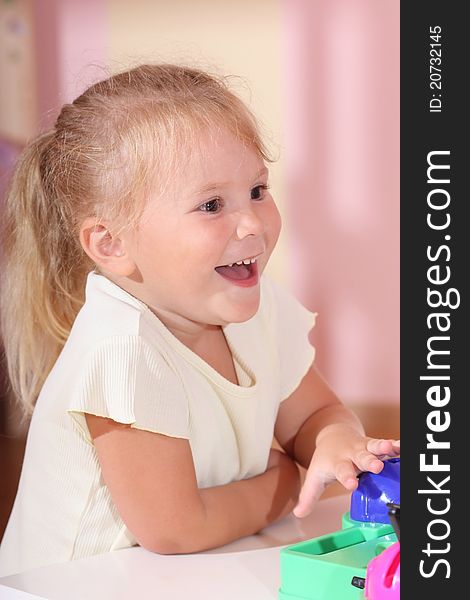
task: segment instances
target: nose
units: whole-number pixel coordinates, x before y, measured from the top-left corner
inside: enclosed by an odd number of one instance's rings
[[[251,235],[254,236],[261,236],[265,231],[265,223],[256,212],[253,208],[248,208],[239,212],[239,218],[237,223],[236,232],[237,238],[241,240]]]

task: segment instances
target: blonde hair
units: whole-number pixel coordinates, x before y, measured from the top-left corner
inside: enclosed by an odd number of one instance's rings
[[[72,103],[63,107],[53,130],[39,136],[28,145],[21,156],[7,194],[4,220],[1,295],[1,324],[6,358],[13,392],[27,413],[31,413],[40,390],[67,338],[74,320],[84,301],[84,288],[87,274],[94,266],[79,244],[79,227],[86,217],[103,218],[122,224],[135,223],[142,211],[151,185],[163,185],[183,157],[187,157],[202,131],[226,128],[251,147],[255,148],[266,161],[271,161],[253,115],[239,98],[229,90],[227,78],[218,77],[194,68],[167,64],[140,66],[93,85]]]

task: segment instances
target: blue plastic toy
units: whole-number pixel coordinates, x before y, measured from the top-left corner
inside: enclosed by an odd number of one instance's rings
[[[389,514],[387,504],[400,504],[400,458],[395,458],[384,461],[384,466],[382,471],[378,474],[367,472],[362,473],[359,477],[359,484],[357,489],[353,493],[351,499],[350,517],[354,520],[363,522],[376,523],[390,523]]]

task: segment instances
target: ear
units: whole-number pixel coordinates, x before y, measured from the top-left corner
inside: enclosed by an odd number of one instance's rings
[[[106,223],[101,222],[97,223],[96,219],[89,218],[84,221],[80,229],[80,242],[85,252],[92,260],[95,263],[104,270],[116,275],[125,276],[129,276],[136,270],[136,265],[129,253],[123,238],[119,236],[114,236]]]

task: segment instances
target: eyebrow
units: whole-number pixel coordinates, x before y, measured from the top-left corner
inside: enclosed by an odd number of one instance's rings
[[[230,184],[227,182],[215,182],[206,185],[199,189],[194,193],[201,194],[213,191],[225,187]],[[263,175],[265,175],[269,173],[268,167],[264,167],[255,175],[254,179],[256,179]]]

